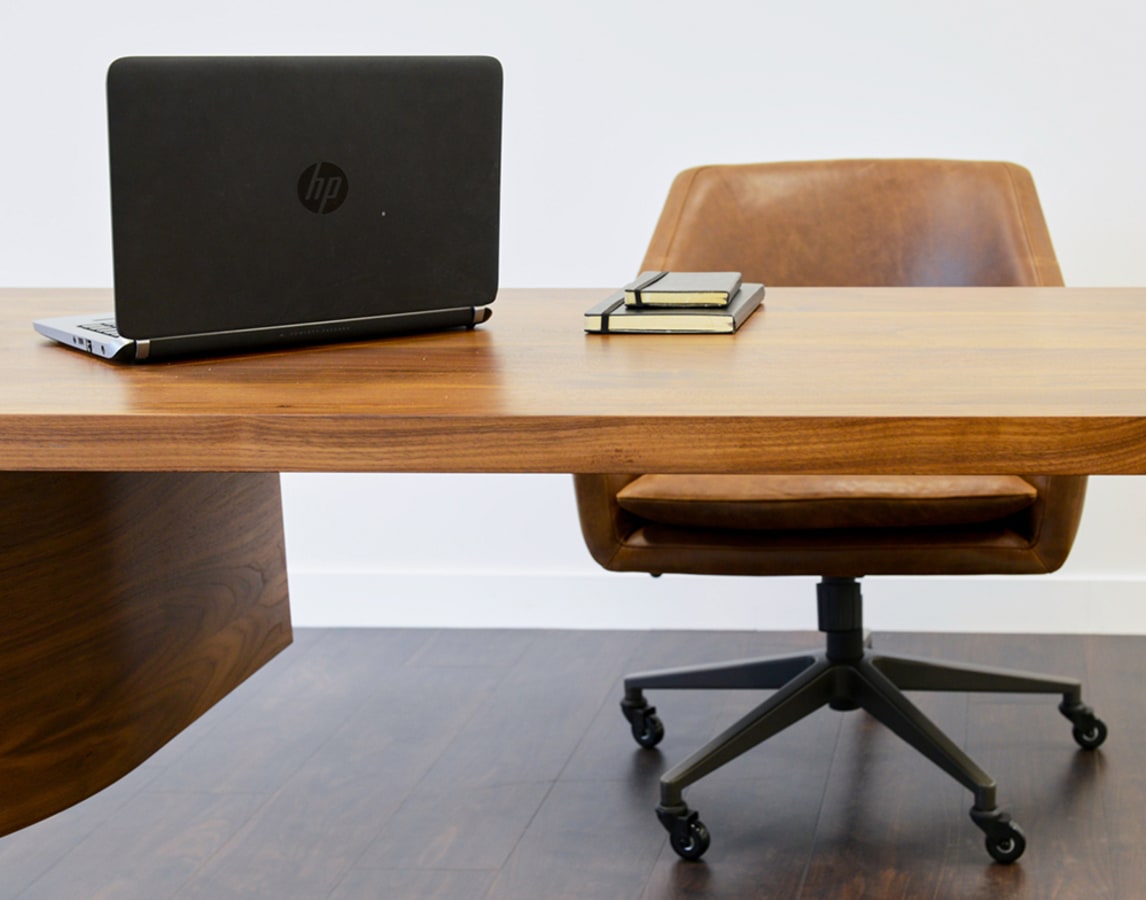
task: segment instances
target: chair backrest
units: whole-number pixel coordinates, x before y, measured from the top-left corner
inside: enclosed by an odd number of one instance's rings
[[[674,180],[641,270],[741,270],[745,281],[759,281],[771,286],[996,286],[1061,285],[1063,281],[1032,178],[1027,170],[1011,163],[907,159],[903,160],[850,160],[702,166],[681,172]]]

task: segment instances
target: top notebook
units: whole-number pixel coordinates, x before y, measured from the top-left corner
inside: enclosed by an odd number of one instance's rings
[[[152,356],[161,339],[188,336],[222,339],[222,347],[329,339],[467,324],[483,321],[498,285],[502,69],[489,57],[252,57],[248,58],[125,58],[112,63],[107,78],[116,322],[121,335],[151,341]]]

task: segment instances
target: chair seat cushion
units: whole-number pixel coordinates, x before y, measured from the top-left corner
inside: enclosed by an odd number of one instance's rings
[[[929,527],[968,525],[1002,519],[1034,504],[1039,493],[1031,483],[1018,476],[699,475],[655,475],[641,475],[618,492],[617,500],[622,509],[653,522],[688,527],[751,530],[782,530]]]

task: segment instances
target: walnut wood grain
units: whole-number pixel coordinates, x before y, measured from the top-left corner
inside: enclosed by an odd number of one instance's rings
[[[278,475],[94,473],[4,473],[0,475],[0,577],[3,617],[0,645],[0,834],[13,831],[86,798],[129,772],[291,641]]]
[[[50,344],[30,331],[35,316],[111,308],[108,291],[0,291],[0,468],[33,470],[436,471],[540,472],[715,471],[1146,473],[1146,289],[1022,288],[777,288],[737,336],[584,335],[581,314],[604,290],[506,290],[499,296],[492,321],[481,328],[287,352],[134,367],[115,366]]]

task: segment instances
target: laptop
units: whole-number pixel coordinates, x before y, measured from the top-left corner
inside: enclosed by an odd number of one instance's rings
[[[36,331],[65,345],[110,360],[144,362],[181,356],[226,353],[475,325],[487,320],[498,286],[502,73],[499,61],[488,57],[133,57],[114,61],[107,77],[114,277],[114,313],[37,320]]]

